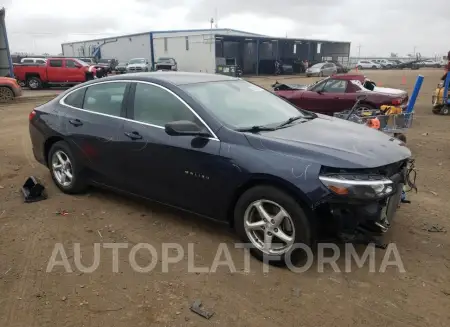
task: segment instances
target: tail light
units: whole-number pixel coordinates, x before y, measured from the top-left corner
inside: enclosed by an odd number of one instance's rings
[[[392,105],[397,106],[402,104],[403,100],[404,99],[398,98],[397,99],[393,99],[392,101]]]
[[[29,113],[29,121],[33,121],[32,120],[35,116],[36,115],[36,111],[34,109],[33,111]]]

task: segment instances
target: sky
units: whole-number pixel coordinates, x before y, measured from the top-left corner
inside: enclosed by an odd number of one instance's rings
[[[336,41],[348,41],[352,42],[351,51],[352,56],[388,56],[393,52],[402,57],[415,52],[425,56],[445,55],[450,49],[448,34],[450,30],[450,0],[377,0],[373,1],[353,0],[197,0],[75,0],[0,0],[0,7],[6,7],[6,22],[11,52],[43,53],[56,54],[61,52],[61,43],[150,31],[178,29],[210,28],[210,18],[217,18],[218,27],[235,29],[278,37],[324,39]]]

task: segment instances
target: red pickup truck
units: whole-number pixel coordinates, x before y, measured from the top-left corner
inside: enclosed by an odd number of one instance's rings
[[[53,85],[74,85],[94,78],[93,74],[89,71],[89,65],[83,61],[73,58],[47,58],[46,64],[36,64],[14,65],[14,74],[17,80],[18,80],[31,89],[39,89],[45,87],[49,87]]]

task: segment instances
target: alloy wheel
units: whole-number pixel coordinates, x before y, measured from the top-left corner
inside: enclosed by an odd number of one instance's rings
[[[257,200],[250,204],[247,208],[244,214],[244,226],[247,236],[253,245],[259,250],[266,254],[273,255],[282,255],[289,251],[294,243],[295,237],[295,230],[293,221],[290,215],[281,205],[269,200]]]
[[[58,183],[65,188],[69,187],[72,183],[74,178],[73,173],[72,164],[67,154],[60,149],[53,154],[51,163],[52,165],[51,169],[54,176]]]
[[[0,87],[0,103],[6,103],[13,100],[14,96],[12,90],[7,87]]]

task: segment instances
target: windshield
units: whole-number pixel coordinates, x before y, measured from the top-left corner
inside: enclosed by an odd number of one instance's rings
[[[158,59],[158,62],[173,62],[174,60],[175,59],[171,58],[162,57]]]
[[[131,59],[129,62],[129,64],[133,64],[144,63],[146,62],[145,59],[141,58],[136,58],[138,59]]]
[[[225,81],[184,85],[180,87],[189,94],[221,121],[235,129],[240,128],[246,128],[254,126],[264,126],[277,125],[292,117],[299,116],[310,116],[305,112],[300,111],[295,107],[274,94],[260,87],[245,81],[239,80],[233,81]]]
[[[120,62],[119,61],[118,66],[126,66],[127,64],[127,62]]]

